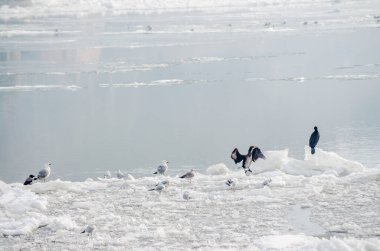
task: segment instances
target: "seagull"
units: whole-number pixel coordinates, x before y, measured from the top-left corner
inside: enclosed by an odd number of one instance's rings
[[[34,175],[29,175],[29,177],[25,180],[24,185],[31,185],[34,180],[38,180],[37,179]]]
[[[185,191],[183,194],[183,199],[185,199],[187,201],[192,198],[190,196],[190,195],[188,191]]]
[[[109,170],[108,169],[104,175],[104,178],[107,179],[113,178],[112,177],[112,176]]]
[[[82,230],[81,233],[87,233],[88,235],[92,235],[92,234],[96,227],[93,225],[85,225]]]
[[[161,184],[165,186],[166,187],[170,186],[169,185],[169,181],[167,180],[162,180],[164,181],[160,181],[160,182],[156,184],[156,187],[160,185]]]
[[[191,171],[190,171],[185,174],[181,176],[180,177],[180,178],[184,178],[189,179],[189,180],[191,184],[191,179],[195,176],[195,172],[192,168]]]
[[[117,173],[118,174],[116,174],[118,179],[122,179],[126,177],[126,175],[121,172],[119,168]]]
[[[232,191],[235,191],[235,189],[237,181],[234,179],[229,179],[224,183],[228,186],[231,187]]]
[[[269,180],[266,180],[262,183],[263,187],[268,186],[269,186],[269,185],[272,181],[272,179],[267,179]]]
[[[47,165],[46,163],[44,169],[40,170],[37,176],[38,179],[43,179],[44,181],[44,183],[49,176],[50,176],[51,170],[51,163],[47,163]]]
[[[160,195],[161,193],[165,188],[165,185],[161,183],[159,183],[155,186],[156,187],[149,190],[147,191],[157,191]]]
[[[168,170],[168,165],[167,165],[169,162],[165,160],[163,160],[161,166],[160,164],[157,168],[157,171],[153,173],[156,174],[166,175],[166,174]]]
[[[256,160],[260,158],[265,159],[267,158],[264,156],[259,148],[254,146],[250,146],[249,150],[247,155],[241,155],[236,147],[231,154],[231,158],[234,160],[235,164],[236,164],[242,161],[242,166],[244,170],[246,175],[248,176],[252,171],[250,168],[251,163],[256,161]]]
[[[319,134],[317,126],[314,127],[314,131],[311,135],[309,141],[309,145],[311,148],[311,154],[314,154],[315,152],[315,148],[319,140],[320,136],[320,134]]]

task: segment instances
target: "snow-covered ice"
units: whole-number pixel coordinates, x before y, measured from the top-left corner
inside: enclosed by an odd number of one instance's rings
[[[115,179],[88,180],[81,182],[74,182],[57,180],[25,186],[20,183],[6,184],[0,180],[0,234],[0,249],[69,250],[80,250],[93,249],[104,250],[157,249],[168,250],[203,249],[294,250],[380,250],[380,205],[379,196],[380,168],[369,169],[359,163],[344,159],[337,154],[317,149],[316,155],[310,156],[306,147],[305,152],[305,160],[298,160],[288,157],[286,150],[265,152],[267,159],[253,164],[255,175],[247,176],[230,163],[216,165],[209,168],[206,174],[198,173],[190,183],[171,174],[167,178],[171,185],[166,187],[159,196],[147,190],[155,186],[160,181],[159,177],[145,177],[125,180]],[[230,192],[224,182],[229,179],[240,179],[234,193]],[[84,225],[96,225],[96,230],[91,237],[81,234]],[[186,190],[191,194],[191,199],[187,202],[181,197]],[[268,179],[272,180],[269,187],[261,184]]]

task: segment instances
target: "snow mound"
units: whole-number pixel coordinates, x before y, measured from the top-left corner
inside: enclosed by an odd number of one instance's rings
[[[212,165],[207,168],[207,174],[210,175],[224,175],[230,172],[230,171],[227,166],[223,163],[219,163],[221,164]]]
[[[304,160],[298,160],[288,156],[288,149],[277,151],[268,151],[264,153],[266,160],[257,160],[253,165],[253,169],[255,173],[260,173],[279,170],[287,174],[296,175],[303,175],[309,177],[314,175],[329,174],[337,176],[345,176],[352,173],[361,172],[366,169],[361,163],[345,159],[334,152],[328,152],[318,148],[317,147],[315,155],[311,155],[309,147],[305,146],[305,156]]]
[[[46,217],[43,213],[46,209],[47,203],[46,199],[37,195],[32,192],[15,187],[11,187],[0,180],[0,210],[0,234],[7,235],[21,235],[30,233],[45,223]]]

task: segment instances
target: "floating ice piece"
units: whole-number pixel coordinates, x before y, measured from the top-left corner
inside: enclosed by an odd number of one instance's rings
[[[29,234],[41,226],[46,225],[47,218],[44,213],[47,208],[47,198],[39,196],[27,189],[23,189],[15,187],[12,187],[0,180],[0,236],[17,236]]]
[[[293,206],[292,206],[289,211],[287,215],[287,219],[297,232],[298,232],[309,235],[323,235],[326,231],[321,226],[316,223],[310,221],[311,208],[304,208],[300,205],[302,204],[297,204]]]
[[[165,231],[163,227],[158,227],[154,234],[156,238],[157,237],[158,239],[165,238],[166,236],[166,235]]]
[[[333,152],[328,152],[318,148],[316,150],[316,154],[312,155],[308,146],[305,146],[305,159],[301,160],[295,159],[288,156],[288,149],[277,151],[268,151],[264,153],[267,158],[266,161],[257,160],[255,167],[255,174],[271,171],[278,170],[290,175],[301,175],[309,177],[311,176],[323,174],[331,174],[337,176],[345,176],[352,173],[364,171],[366,168],[361,163],[345,159]]]
[[[34,85],[32,86],[1,86],[0,88],[0,92],[6,92],[25,91],[35,91],[39,90],[43,91],[56,90],[62,90],[75,91],[81,89],[82,87],[74,85],[65,86],[63,85]]]
[[[219,163],[221,164],[212,165],[207,168],[207,174],[212,175],[224,175],[230,172],[230,171],[227,166],[223,163]]]
[[[52,217],[54,218],[48,219],[48,222],[47,227],[53,231],[64,230],[71,230],[76,228],[77,227],[76,223],[72,220],[70,216],[69,216],[63,215],[65,216]]]

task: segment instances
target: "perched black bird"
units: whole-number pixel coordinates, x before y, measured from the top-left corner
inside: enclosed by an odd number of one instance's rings
[[[37,179],[34,175],[29,175],[29,177],[25,180],[24,185],[31,185],[34,180],[38,180]]]
[[[231,157],[234,161],[236,165],[238,163],[242,161],[243,161],[242,166],[242,167],[247,175],[248,175],[250,171],[252,174],[252,170],[250,168],[252,161],[254,162],[259,158],[265,159],[266,158],[258,147],[252,146],[251,145],[249,149],[247,155],[244,155],[240,154],[237,148],[234,149],[231,155]]]
[[[318,129],[315,125],[314,130],[314,131],[311,135],[309,141],[309,145],[311,148],[311,154],[314,154],[315,152],[315,148],[319,140],[320,136],[319,131],[318,133]]]

